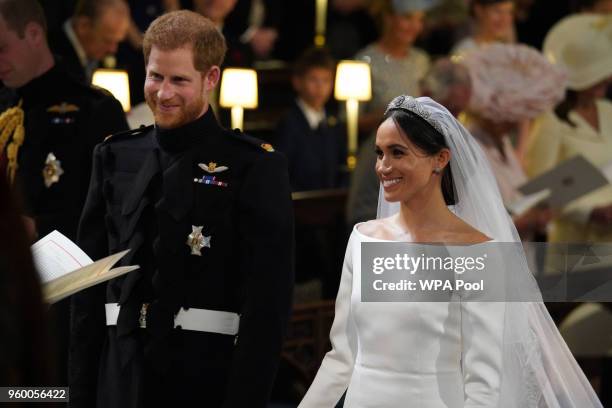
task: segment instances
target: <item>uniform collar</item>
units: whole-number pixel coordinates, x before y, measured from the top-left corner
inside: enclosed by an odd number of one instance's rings
[[[33,79],[23,86],[16,89],[16,92],[18,96],[24,99],[24,105],[28,104],[30,100],[39,100],[43,97],[48,96],[53,94],[53,88],[60,87],[64,83],[60,77],[60,69],[56,63],[54,66],[41,75]]]
[[[221,132],[221,129],[210,106],[205,113],[199,118],[191,122],[177,128],[170,129],[166,129],[155,127],[157,140],[162,149],[171,153],[177,153],[182,152],[210,140],[212,138]]]

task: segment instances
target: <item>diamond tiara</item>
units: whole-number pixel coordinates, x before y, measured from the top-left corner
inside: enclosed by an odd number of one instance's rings
[[[423,119],[429,124],[436,130],[443,135],[444,135],[442,128],[439,123],[431,118],[431,112],[425,108],[422,104],[413,97],[409,96],[402,95],[393,99],[389,104],[385,112],[385,116],[390,110],[403,110],[411,112],[417,115]]]

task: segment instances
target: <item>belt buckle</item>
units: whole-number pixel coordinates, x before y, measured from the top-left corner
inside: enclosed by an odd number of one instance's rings
[[[143,303],[140,310],[139,323],[139,327],[142,328],[146,328],[146,322],[147,312],[149,305],[149,303]]]

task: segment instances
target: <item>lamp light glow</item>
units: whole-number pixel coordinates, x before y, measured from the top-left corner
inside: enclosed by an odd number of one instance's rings
[[[98,69],[93,73],[92,84],[108,90],[121,104],[124,112],[128,112],[131,107],[130,99],[129,80],[127,71],[114,69]]]
[[[358,138],[358,105],[359,101],[366,101],[371,99],[371,77],[369,65],[365,62],[345,60],[339,63],[337,68],[334,94],[336,99],[346,101],[347,121],[348,149],[347,165],[350,170],[355,169]]]
[[[257,74],[255,70],[249,69],[228,68],[223,71],[220,92],[220,105],[223,107],[231,108],[232,128],[236,128],[243,129],[243,109],[257,109],[258,102]]]

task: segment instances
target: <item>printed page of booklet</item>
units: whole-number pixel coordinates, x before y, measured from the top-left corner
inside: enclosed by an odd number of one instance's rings
[[[52,304],[82,290],[122,275],[139,268],[139,266],[124,266],[111,269],[129,250],[122,251],[99,260],[95,262],[73,242],[61,233],[55,230],[34,244],[31,249],[35,265],[39,273],[46,302]]]

